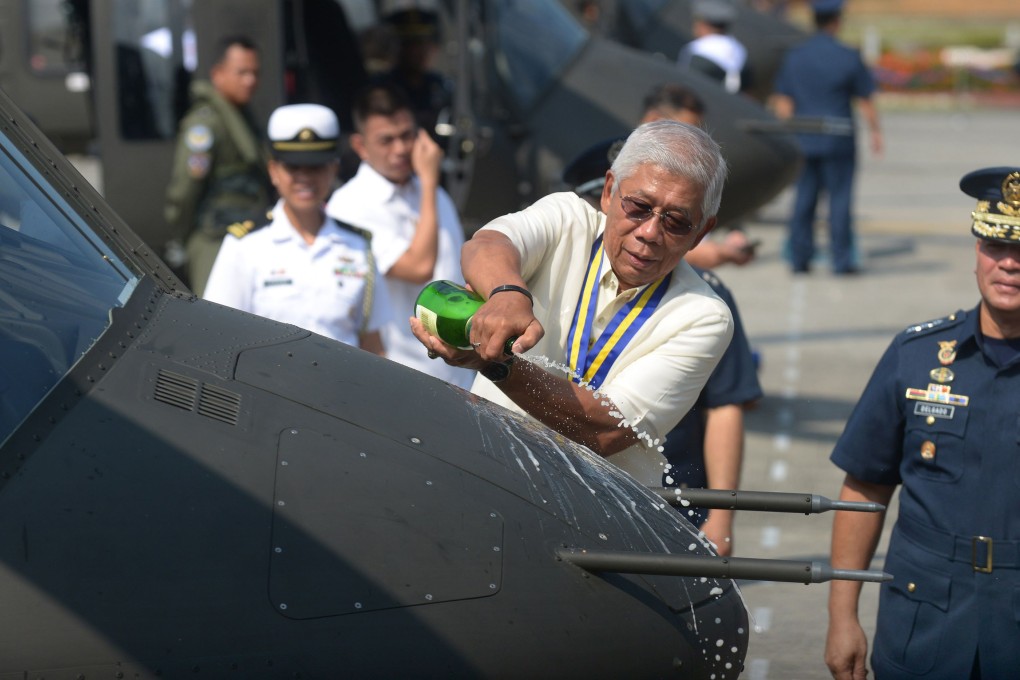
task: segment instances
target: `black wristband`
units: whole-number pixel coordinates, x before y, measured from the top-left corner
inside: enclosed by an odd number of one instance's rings
[[[505,285],[502,285],[495,288],[490,292],[489,297],[490,298],[497,293],[511,291],[520,293],[524,295],[528,298],[532,305],[534,304],[532,293],[526,289],[520,286],[509,284]]]

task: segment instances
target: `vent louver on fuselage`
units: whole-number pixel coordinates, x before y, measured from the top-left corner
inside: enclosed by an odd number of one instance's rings
[[[188,376],[165,370],[159,370],[154,395],[156,400],[187,411],[196,411],[200,415],[232,425],[237,424],[240,411],[241,395],[230,391],[201,382]]]

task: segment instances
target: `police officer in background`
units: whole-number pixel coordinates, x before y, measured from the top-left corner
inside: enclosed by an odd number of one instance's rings
[[[319,104],[296,104],[278,107],[270,117],[268,129],[272,159],[269,163],[269,174],[281,198],[271,212],[271,223],[257,230],[252,223],[232,225],[216,259],[204,295],[206,299],[306,329],[383,356],[380,328],[393,316],[386,288],[381,282],[369,244],[370,234],[356,227],[340,223],[325,214],[325,204],[337,175],[339,126],[335,112]]]
[[[853,180],[856,166],[856,143],[852,124],[854,103],[867,123],[872,152],[877,156],[882,153],[882,141],[877,110],[872,100],[875,85],[873,77],[857,51],[841,44],[836,38],[841,24],[842,0],[812,0],[816,29],[815,35],[788,51],[775,81],[771,105],[778,118],[816,117],[847,122],[851,132],[845,135],[805,133],[797,136],[805,161],[796,185],[796,196],[789,226],[789,241],[793,273],[809,272],[814,252],[814,223],[818,198],[823,191],[828,194],[832,270],[838,275],[855,274],[859,268],[855,255],[851,213]]]
[[[440,23],[437,4],[431,0],[391,0],[385,4],[385,23],[395,31],[397,38],[397,52],[391,69],[373,78],[371,84],[395,86],[403,91],[410,101],[412,111],[419,127],[429,133],[437,143],[444,146],[448,138],[437,136],[436,126],[441,114],[452,107],[453,97],[453,87],[451,82],[433,67],[440,47],[439,38]]]
[[[266,160],[258,128],[248,107],[258,83],[259,59],[256,47],[247,37],[232,36],[221,40],[218,58],[211,68],[209,81],[194,81],[191,92],[193,103],[180,125],[171,177],[166,194],[165,217],[179,240],[186,247],[188,283],[196,294],[202,295],[207,278],[228,226],[234,223],[260,220],[272,202],[272,192],[266,170]]]
[[[961,190],[978,199],[971,230],[976,239],[976,278],[981,300],[976,308],[907,328],[893,342],[880,361],[830,458],[846,472],[840,499],[888,503],[897,485],[902,485],[898,518],[893,529],[884,569],[896,578],[882,587],[871,663],[877,678],[1013,678],[1020,672],[1020,395],[1020,166],[978,170],[961,178]],[[832,581],[829,602],[829,626],[825,659],[835,679],[864,679],[867,640],[857,616],[860,582]],[[867,568],[874,556],[885,514],[837,513],[833,524],[831,564],[834,568]]]

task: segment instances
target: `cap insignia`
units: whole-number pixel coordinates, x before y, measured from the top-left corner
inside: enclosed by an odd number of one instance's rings
[[[1008,174],[1001,184],[1001,190],[1004,200],[997,204],[998,209],[1002,214],[1014,217],[1020,216],[1020,172],[1015,171]]]
[[[312,130],[308,128],[303,128],[299,133],[297,138],[301,141],[309,141],[313,140],[315,136]]]

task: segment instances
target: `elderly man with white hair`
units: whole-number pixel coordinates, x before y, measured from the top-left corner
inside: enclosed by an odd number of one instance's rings
[[[627,140],[606,176],[600,211],[572,192],[552,194],[523,211],[497,218],[478,231],[462,250],[462,267],[467,283],[487,301],[474,316],[470,328],[473,350],[459,350],[444,344],[415,319],[411,326],[431,355],[451,363],[481,370],[471,391],[528,415],[606,457],[646,485],[660,486],[665,459],[659,449],[660,441],[689,410],[729,342],[733,326],[730,311],[683,258],[714,226],[727,168],[718,146],[704,130],[672,121],[658,121],[640,126]],[[512,337],[512,352],[568,365],[570,377],[533,361],[514,360],[503,352]]]

